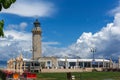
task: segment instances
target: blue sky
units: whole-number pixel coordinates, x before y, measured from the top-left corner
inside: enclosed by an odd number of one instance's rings
[[[106,24],[107,23],[112,21],[113,20],[113,16],[110,16],[108,12],[114,7],[116,6],[116,2],[111,0],[111,2],[107,0],[102,1],[100,0],[75,0],[77,1],[69,0],[61,0],[55,3],[57,7],[57,13],[51,18],[45,20],[42,22],[46,25],[45,27],[51,30],[48,31],[46,28],[45,30],[49,32],[47,32],[47,34],[52,33],[49,35],[47,36],[50,40],[55,41],[62,42],[60,43],[64,45],[62,46],[67,46],[74,42],[76,42],[76,39],[84,32],[92,32],[94,33],[101,29],[101,27],[105,26]],[[54,35],[55,36],[51,37],[51,34]],[[44,25],[43,28],[44,29]],[[65,40],[62,40],[63,39]]]
[[[113,20],[113,16],[110,16],[108,12],[115,7],[116,7],[118,1],[116,2],[113,0],[111,0],[111,2],[107,0],[87,0],[75,0],[77,1],[69,0],[52,0],[47,2],[51,2],[55,7],[55,13],[47,17],[41,16],[43,17],[39,17],[39,21],[41,22],[41,26],[43,31],[43,37],[44,37],[43,41],[55,41],[60,42],[60,44],[64,47],[65,45],[65,47],[71,44],[72,43],[76,42],[76,39],[84,32],[92,32],[94,33],[100,30],[101,28],[102,27],[106,25],[106,23],[110,22]],[[6,25],[10,24],[18,24],[22,22],[27,22],[28,24],[28,26],[25,31],[30,32],[33,26],[31,23],[33,23],[35,19],[35,17],[25,17],[7,14],[2,14],[4,20],[5,18],[6,24]],[[44,0],[46,1],[48,0]],[[6,27],[8,26],[4,26]],[[18,30],[19,32],[19,29]]]
[[[5,20],[5,24],[4,31],[6,32],[6,36],[12,36],[12,41],[16,41],[17,45],[23,42],[27,42],[31,41],[31,37],[28,38],[28,39],[21,39],[15,36],[19,36],[17,34],[17,32],[20,36],[21,34],[25,36],[23,38],[28,34],[30,37],[31,33],[31,29],[33,28],[33,22],[34,22],[36,18],[38,18],[41,24],[42,32],[43,52],[44,55],[49,56],[53,54],[56,56],[60,56],[60,55],[65,56],[65,55],[70,57],[73,56],[83,56],[84,53],[84,57],[88,57],[91,56],[89,49],[90,47],[94,47],[101,48],[97,50],[97,55],[104,56],[108,56],[106,55],[111,54],[111,56],[116,56],[115,53],[120,55],[120,51],[118,50],[119,49],[110,51],[106,48],[110,47],[107,45],[114,45],[109,43],[111,43],[110,37],[114,39],[110,34],[109,38],[107,35],[107,44],[103,46],[104,45],[102,45],[98,47],[98,42],[103,44],[105,43],[106,39],[104,41],[103,38],[109,32],[106,32],[111,23],[115,24],[119,20],[115,19],[116,15],[119,18],[118,14],[120,9],[119,8],[119,0],[29,0],[23,1],[25,0],[20,0],[11,6],[11,8],[4,10],[0,13],[0,19],[4,19]],[[24,45],[21,46],[17,46],[19,50],[14,51],[13,49],[13,53],[23,52],[24,53],[29,53],[28,48],[30,49],[31,45],[31,42],[29,47]],[[8,37],[5,40],[1,39],[2,41],[6,43],[6,45],[2,46],[1,45],[1,49],[6,47],[7,43],[9,43],[9,44],[8,48],[13,45],[14,46],[15,44],[11,42],[11,40],[7,40],[10,38]],[[112,40],[113,44],[117,40],[119,42],[115,35],[115,40]],[[6,53],[8,52],[4,51],[0,50],[0,53]],[[23,46],[26,47],[23,49],[20,49],[24,47]],[[109,33],[113,34],[114,37],[114,33]],[[53,52],[50,50],[54,50]],[[8,54],[12,54],[12,51],[11,53]],[[100,33],[104,32],[103,33],[103,34]],[[88,40],[87,42],[85,41]],[[26,51],[25,48],[27,49]]]

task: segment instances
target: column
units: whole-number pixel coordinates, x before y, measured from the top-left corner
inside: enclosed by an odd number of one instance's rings
[[[83,63],[83,68],[85,68],[84,61]]]
[[[15,61],[13,61],[13,68],[15,72]]]
[[[16,72],[18,72],[18,61],[16,59]]]
[[[67,69],[68,68],[67,57],[65,55],[65,68]]]
[[[103,60],[103,69],[105,64],[104,63],[104,57]]]
[[[52,57],[52,62],[51,60],[49,65],[51,68],[51,65],[53,70],[55,68],[55,64],[53,59]]]
[[[20,64],[20,74],[22,74],[23,70],[22,66],[23,68],[23,61],[21,59]]]
[[[111,57],[110,59],[110,63],[109,61],[110,66],[108,67],[113,68],[113,63]]]
[[[90,65],[92,69],[92,62],[90,62]]]
[[[98,63],[98,69],[99,67],[99,61]]]
[[[120,68],[120,57],[119,55],[118,64],[118,68]]]
[[[77,68],[79,68],[79,60],[77,58],[76,67]]]
[[[24,62],[24,72],[26,69],[26,62]]]

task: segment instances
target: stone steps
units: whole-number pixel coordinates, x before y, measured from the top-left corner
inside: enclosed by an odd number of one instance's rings
[[[91,72],[93,68],[80,68],[76,69],[42,69],[41,71],[42,73],[46,73],[49,72],[47,73],[58,72]],[[94,68],[98,70],[98,71],[102,71],[102,69],[100,68]]]

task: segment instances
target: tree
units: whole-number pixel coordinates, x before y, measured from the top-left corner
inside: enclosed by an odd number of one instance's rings
[[[11,5],[12,4],[17,0],[0,0],[0,12],[4,7],[4,9],[8,9]],[[4,20],[1,20],[0,23],[0,37],[3,37],[4,35],[3,29],[4,25]]]
[[[4,24],[4,20],[1,20],[0,23],[0,38],[2,36],[3,38],[4,34],[3,30]]]

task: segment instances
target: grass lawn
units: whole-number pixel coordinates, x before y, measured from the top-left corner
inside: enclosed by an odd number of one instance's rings
[[[72,73],[72,75],[73,75],[77,78],[74,80],[120,80],[120,72],[81,72],[83,73],[79,72],[81,73]],[[39,73],[37,74],[38,78],[37,80],[67,80],[66,75],[66,73]]]

